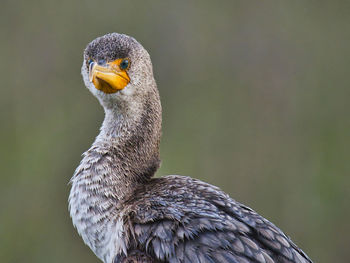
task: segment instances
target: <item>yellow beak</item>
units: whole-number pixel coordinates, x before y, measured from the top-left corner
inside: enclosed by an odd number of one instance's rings
[[[125,70],[121,70],[119,66],[123,59],[118,59],[114,61],[106,64],[106,66],[101,66],[96,63],[95,62],[89,70],[89,80],[94,84],[95,88],[102,91],[107,94],[114,93],[124,88],[130,82],[130,78]]]

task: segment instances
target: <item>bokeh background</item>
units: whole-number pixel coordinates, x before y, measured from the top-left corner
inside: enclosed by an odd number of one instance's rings
[[[219,186],[237,200],[248,205],[283,229],[316,262],[349,262],[350,210],[350,91],[349,87],[350,51],[350,1],[94,1],[49,0],[35,1],[3,1],[0,10],[1,93],[0,100],[1,135],[0,225],[0,262],[99,262],[92,252],[85,246],[73,227],[67,210],[68,182],[80,160],[82,152],[88,149],[97,134],[104,113],[97,101],[84,87],[80,74],[83,50],[89,41],[108,32],[122,32],[133,36],[143,44],[151,55],[163,106],[163,135],[161,147],[162,165],[157,175],[174,174],[189,175]]]

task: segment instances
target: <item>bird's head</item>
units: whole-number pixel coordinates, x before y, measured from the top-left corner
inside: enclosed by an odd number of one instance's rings
[[[157,93],[156,86],[153,75],[152,64],[148,52],[133,38],[124,34],[112,33],[95,39],[88,44],[84,52],[84,59],[82,67],[82,73],[85,84],[90,91],[97,97],[104,108],[127,108],[131,106],[131,103],[140,103],[145,96],[149,93]]]

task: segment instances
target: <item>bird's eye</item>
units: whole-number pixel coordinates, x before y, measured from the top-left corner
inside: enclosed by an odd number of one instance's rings
[[[91,59],[88,60],[88,64],[90,67],[91,63],[95,62]]]
[[[128,59],[124,59],[120,64],[120,69],[124,70],[128,69],[129,65],[129,60]]]

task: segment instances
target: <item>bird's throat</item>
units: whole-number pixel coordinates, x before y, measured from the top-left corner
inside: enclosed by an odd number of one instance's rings
[[[132,189],[126,189],[126,187],[134,188],[137,183],[141,183],[146,181],[152,177],[158,168],[160,163],[159,154],[159,146],[161,130],[161,114],[160,103],[148,103],[149,99],[145,97],[143,102],[133,104],[133,107],[105,109],[105,118],[102,125],[100,133],[97,137],[93,145],[95,149],[103,153],[100,157],[99,162],[104,163],[104,166],[109,168],[109,172],[105,174],[115,184],[116,188],[122,190],[120,194],[124,191],[128,192]]]
[[[153,98],[144,97],[140,107],[134,109],[128,112],[128,107],[123,108],[120,106],[114,109],[105,109],[105,117],[100,133],[89,150],[85,152],[82,160],[71,180],[72,186],[69,199],[71,216],[74,224],[88,245],[92,248],[96,245],[89,243],[90,238],[95,236],[95,232],[106,234],[99,228],[105,220],[111,222],[118,219],[121,215],[125,203],[137,190],[141,186],[151,178],[159,167],[159,143],[161,131],[161,108],[158,93],[152,93]],[[101,241],[106,237],[101,236]],[[149,101],[157,101],[152,103]]]

